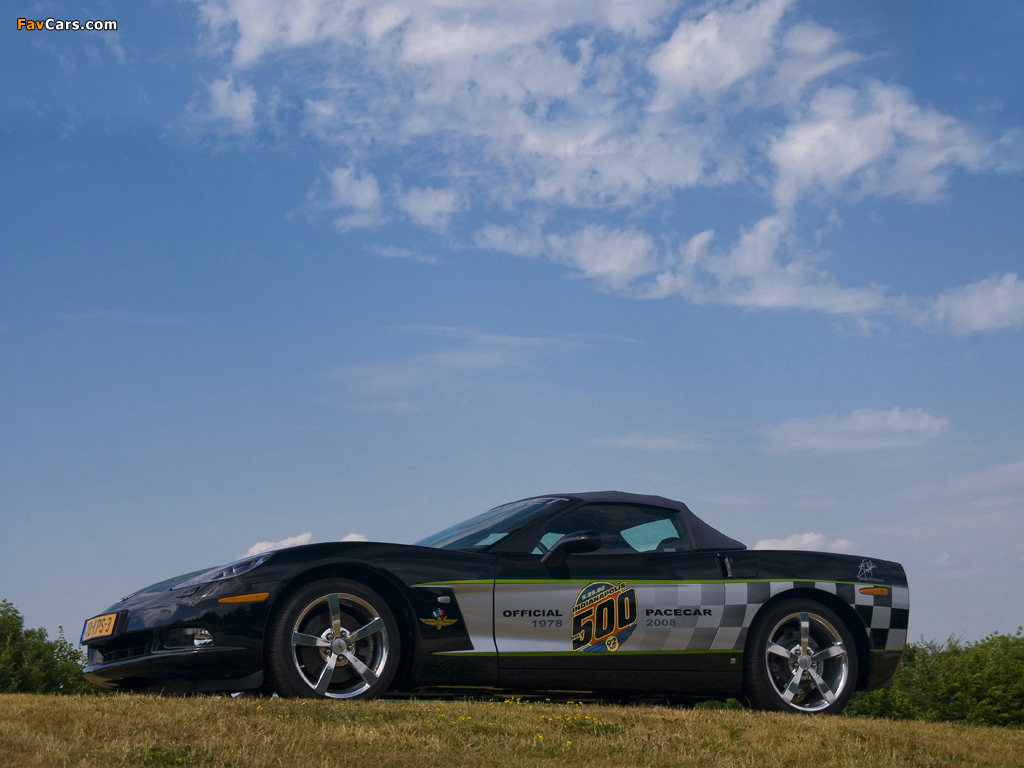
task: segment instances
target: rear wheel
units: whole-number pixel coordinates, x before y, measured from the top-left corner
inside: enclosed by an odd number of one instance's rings
[[[793,599],[781,602],[759,617],[751,631],[744,657],[744,682],[747,696],[753,706],[762,709],[810,714],[817,713],[838,713],[844,708],[855,691],[857,676],[857,656],[855,643],[849,630],[833,611],[814,601]]]
[[[272,621],[269,636],[268,671],[273,689],[283,696],[338,698],[372,698],[385,692],[394,678],[400,658],[400,643],[398,627],[393,615],[382,598],[374,591],[358,583],[340,579],[313,582],[290,596]]]

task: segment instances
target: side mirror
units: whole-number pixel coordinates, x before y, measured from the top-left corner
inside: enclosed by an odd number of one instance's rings
[[[602,545],[601,535],[596,531],[590,530],[588,531],[579,531],[567,534],[557,540],[541,559],[541,564],[552,568],[561,566],[569,554],[597,551]]]

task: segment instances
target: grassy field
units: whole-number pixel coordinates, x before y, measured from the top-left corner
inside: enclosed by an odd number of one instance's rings
[[[739,711],[629,707],[559,702],[445,701],[305,702],[293,700],[250,698],[165,699],[145,696],[74,696],[0,695],[0,766],[303,766],[408,766],[418,768],[481,768],[492,765],[541,766],[815,766],[1024,766],[1024,731],[845,717],[813,718]]]

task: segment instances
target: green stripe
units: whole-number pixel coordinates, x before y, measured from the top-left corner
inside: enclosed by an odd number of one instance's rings
[[[582,651],[521,652],[503,652],[499,654],[495,652],[466,652],[451,651],[447,652],[435,652],[436,655],[475,656],[475,657],[494,656],[523,658],[528,657],[540,658],[547,657],[585,657],[586,652]],[[743,650],[725,650],[721,649],[709,650],[669,650],[647,651],[630,651],[621,649],[615,652],[615,656],[666,655],[721,654],[742,654]]]
[[[497,652],[472,652],[450,651],[445,652],[434,652],[433,655],[448,655],[464,657],[493,657],[497,656]]]
[[[581,578],[579,579],[507,579],[485,580],[453,580],[440,582],[418,583],[411,586],[418,587],[427,587],[468,584],[489,584],[493,583],[498,585],[513,584],[553,584],[560,585],[581,584],[585,585],[598,581],[626,581],[630,584],[665,584],[669,585],[688,584],[723,584],[725,580],[653,580],[612,578],[604,579]]]
[[[802,579],[777,579],[745,579],[727,580],[726,583],[794,583],[798,582],[805,583],[823,583],[857,585],[869,587],[906,588],[888,584],[853,581],[840,581],[824,579],[814,579],[810,578]]]
[[[501,652],[499,655],[503,657],[575,657],[579,658],[588,656],[585,651],[553,651],[549,652]],[[652,655],[684,655],[688,654],[707,653],[707,651],[691,651],[687,650],[669,651],[629,651],[620,649],[614,653],[615,656]]]
[[[775,583],[795,583],[799,582],[877,587],[898,588],[907,588],[901,586],[877,583],[815,579],[750,579],[682,580],[651,580],[620,578],[604,579],[610,581],[625,581],[631,584],[663,584],[672,585],[705,584]],[[580,578],[582,579],[532,579],[456,580],[413,584],[414,587],[427,587],[470,584],[565,584],[589,584],[597,579]]]
[[[541,579],[499,579],[494,583],[499,584],[587,584],[592,583],[596,579],[575,579],[563,580]],[[668,584],[672,585],[683,584],[721,584],[724,580],[651,580],[610,578],[602,581],[625,581],[631,584]]]

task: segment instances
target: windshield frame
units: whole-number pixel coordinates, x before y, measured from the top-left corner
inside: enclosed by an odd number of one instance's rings
[[[483,552],[545,516],[554,513],[572,500],[565,497],[551,496],[529,498],[501,505],[436,533],[417,542],[416,545],[440,549]]]

